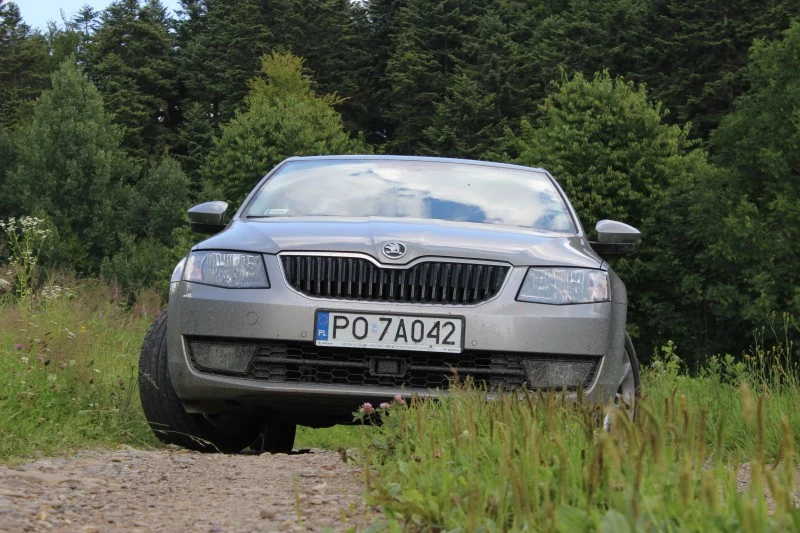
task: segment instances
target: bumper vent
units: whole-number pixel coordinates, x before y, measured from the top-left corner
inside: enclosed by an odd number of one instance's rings
[[[471,304],[486,301],[498,293],[509,271],[509,266],[465,263],[436,262],[432,261],[418,263],[406,269],[382,268],[363,258],[320,256],[282,255],[281,260],[287,282],[296,290],[308,296],[350,300],[366,300],[395,302],[450,304]]]
[[[448,389],[453,378],[464,379],[471,377],[476,386],[485,387],[490,390],[517,390],[527,386],[528,390],[589,388],[594,381],[601,358],[593,357],[475,351],[466,351],[460,354],[440,354],[425,352],[399,352],[345,348],[319,347],[309,343],[296,341],[276,343],[270,341],[259,344],[243,377],[265,382],[353,386],[373,386],[407,390]],[[192,340],[189,344],[193,363],[198,367],[196,348],[202,344]],[[224,374],[225,370],[214,371],[206,366],[201,371]],[[212,339],[203,339],[203,345],[214,343]],[[564,371],[566,366],[574,366],[574,370]]]

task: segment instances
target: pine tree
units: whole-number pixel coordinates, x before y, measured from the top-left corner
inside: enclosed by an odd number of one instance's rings
[[[383,82],[386,89],[383,99],[385,106],[385,117],[391,129],[388,147],[391,152],[412,154],[429,151],[422,135],[433,122],[437,104],[444,100],[445,92],[464,61],[465,52],[464,47],[465,37],[473,33],[480,11],[477,1],[430,0],[408,0],[398,13],[390,40],[392,48],[387,64]]]
[[[182,24],[179,35],[181,46],[179,51],[180,81],[185,88],[184,103],[197,102],[210,109],[210,116],[215,126],[230,120],[247,93],[247,81],[258,73],[260,57],[272,49],[274,41],[271,21],[265,20],[261,8],[261,3],[256,0],[182,0],[182,6],[188,17]]]
[[[49,60],[47,43],[42,35],[31,31],[29,26],[22,21],[19,9],[14,3],[8,3],[0,0],[0,130],[9,130],[28,112],[24,105],[30,105],[48,84],[48,70]]]
[[[647,33],[641,42],[644,50],[639,68],[653,94],[674,112],[672,120],[682,123],[692,122],[694,131],[704,138],[718,125],[722,117],[731,110],[734,99],[747,89],[743,71],[748,59],[748,51],[754,38],[776,38],[781,31],[788,27],[790,18],[800,12],[800,0],[708,0],[701,2],[690,0],[660,0],[651,4],[651,13],[641,26]]]
[[[457,157],[504,159],[506,129],[515,126],[523,116],[534,109],[534,103],[527,85],[527,69],[523,47],[513,39],[519,35],[513,20],[503,20],[513,12],[506,6],[493,5],[480,17],[474,35],[465,36],[464,55],[464,67],[459,67],[446,91],[446,96],[442,102],[435,104],[436,113],[433,118],[433,124],[424,131],[430,153]]]
[[[224,199],[235,204],[239,203],[266,172],[284,158],[295,155],[314,155],[364,152],[366,149],[361,141],[351,139],[344,130],[341,117],[333,108],[340,100],[333,95],[320,96],[313,94],[310,77],[302,74],[302,60],[290,54],[273,54],[262,59],[262,77],[255,78],[251,83],[245,110],[238,112],[234,118],[222,128],[221,136],[217,139],[202,171],[210,189],[223,195]]]
[[[337,107],[342,114],[348,129],[355,132],[366,120],[367,107],[365,103],[364,70],[369,61],[367,44],[359,33],[364,27],[364,11],[360,6],[348,0],[283,0],[265,3],[264,17],[273,29],[276,49],[292,53],[303,58],[306,67],[314,82],[314,89],[324,93],[336,93],[344,99]]]
[[[153,156],[160,156],[173,145],[177,94],[174,54],[174,38],[165,9],[159,0],[148,0],[141,5],[138,0],[116,0],[101,16],[101,20],[89,49],[87,71],[103,95],[107,109],[113,114],[116,122],[125,127],[123,146],[138,161],[142,163]]]

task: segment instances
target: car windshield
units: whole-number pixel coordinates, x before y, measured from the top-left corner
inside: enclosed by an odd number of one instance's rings
[[[576,232],[576,228],[565,202],[548,176],[540,171],[446,161],[376,159],[328,160],[294,160],[281,167],[258,191],[244,212],[247,218],[328,216],[345,217],[388,217],[441,220],[516,226],[556,232]]]

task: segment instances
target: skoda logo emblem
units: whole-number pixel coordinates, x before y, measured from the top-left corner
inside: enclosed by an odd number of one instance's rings
[[[406,246],[399,242],[388,242],[383,246],[382,251],[385,256],[391,259],[398,259],[402,257],[406,254]]]

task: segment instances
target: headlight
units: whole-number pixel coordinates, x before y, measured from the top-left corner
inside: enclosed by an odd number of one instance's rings
[[[527,273],[519,292],[517,299],[521,301],[551,304],[572,304],[609,301],[609,284],[608,275],[606,271],[575,268],[530,268]]]
[[[201,251],[190,253],[185,269],[185,280],[213,286],[229,288],[269,288],[269,283],[263,258],[260,254],[252,254],[231,252]]]

